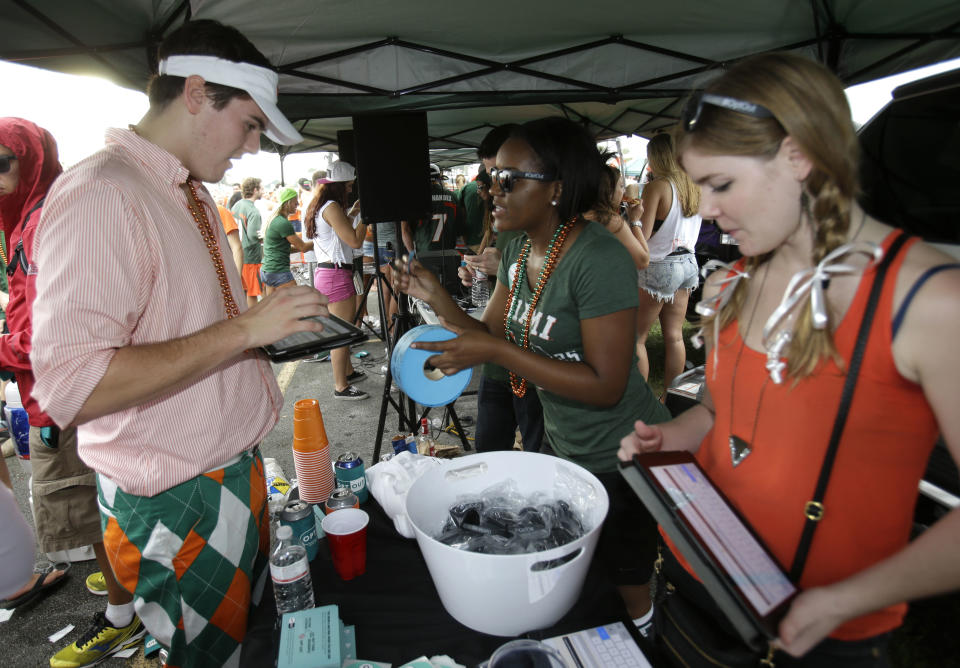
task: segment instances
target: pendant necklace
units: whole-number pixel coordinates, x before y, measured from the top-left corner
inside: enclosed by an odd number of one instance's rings
[[[768,373],[761,388],[751,432],[750,439],[746,440],[732,432],[734,414],[736,377],[740,361],[746,344],[745,340],[752,328],[752,324],[769,274],[769,262],[768,260],[760,287],[748,321],[748,326],[745,334],[741,336],[741,344],[733,368],[731,379],[730,402],[730,423],[731,433],[728,440],[732,466],[736,467],[752,453],[753,441],[756,435],[762,403],[766,388],[770,378]]]

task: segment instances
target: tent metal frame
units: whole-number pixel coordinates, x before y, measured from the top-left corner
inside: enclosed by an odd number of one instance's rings
[[[441,48],[393,36],[279,65],[276,70],[283,75],[349,90],[355,93],[280,93],[280,107],[295,99],[304,112],[295,112],[289,117],[303,128],[305,143],[281,153],[334,149],[337,139],[309,130],[308,120],[344,117],[357,113],[349,110],[350,100],[362,103],[365,114],[374,111],[367,106],[371,98],[389,100],[388,110],[394,112],[412,109],[431,111],[488,106],[551,104],[567,116],[586,124],[601,140],[624,134],[651,135],[677,121],[680,102],[691,91],[687,87],[663,88],[659,86],[701,75],[711,70],[727,67],[747,55],[720,61],[611,34],[605,38],[588,41],[518,59],[500,61]],[[830,0],[808,0],[814,31],[812,38],[778,46],[775,50],[815,49],[817,57],[848,83],[866,78],[869,73],[937,40],[960,40],[960,20],[932,32],[850,32],[837,20]],[[156,47],[168,31],[193,17],[189,0],[179,2],[147,32],[142,40],[93,45],[85,43],[39,8],[35,0],[8,0],[72,46],[52,49],[0,50],[0,59],[42,66],[45,59],[86,55],[108,69],[119,83],[143,90],[149,73],[156,68]],[[392,90],[322,75],[306,70],[312,66],[375,51],[384,48],[406,49],[477,66],[476,70]],[[580,54],[611,45],[629,47],[640,53],[664,56],[692,64],[685,70],[613,87],[539,70],[535,66],[567,55]],[[563,89],[458,91],[442,90],[450,85],[501,73],[518,74],[561,85]],[[905,46],[845,75],[841,74],[843,47],[854,40],[906,41]],[[568,106],[576,102],[614,102],[671,98],[654,111],[630,105],[611,121],[603,122]],[[482,125],[430,137],[431,148],[460,149],[476,148]],[[143,80],[138,81],[106,56],[119,52],[142,50],[146,56]],[[319,108],[311,111],[311,100],[340,100],[343,104],[334,112]],[[639,117],[626,131],[618,123],[630,116]]]

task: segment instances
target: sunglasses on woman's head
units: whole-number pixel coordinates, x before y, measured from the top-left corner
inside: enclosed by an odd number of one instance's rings
[[[694,131],[701,115],[704,105],[711,105],[758,118],[775,118],[774,114],[768,109],[758,104],[731,97],[702,93],[696,93],[688,102],[681,114],[681,124],[686,132]]]
[[[504,169],[492,168],[489,173],[493,181],[495,181],[503,192],[511,192],[516,180],[519,179],[525,179],[543,181],[551,181],[556,180],[556,176],[552,174],[529,172],[511,168]]]
[[[6,173],[10,170],[11,166],[11,162],[17,160],[17,156],[4,156],[0,157],[0,174]]]

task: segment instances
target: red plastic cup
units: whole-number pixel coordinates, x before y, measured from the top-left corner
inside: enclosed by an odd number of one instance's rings
[[[326,515],[321,522],[321,527],[326,535],[335,569],[342,579],[349,580],[365,573],[366,559],[366,530],[369,520],[368,514],[363,509],[347,508]]]

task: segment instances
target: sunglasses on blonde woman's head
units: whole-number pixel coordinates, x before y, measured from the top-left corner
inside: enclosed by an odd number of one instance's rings
[[[511,168],[504,169],[492,168],[489,173],[492,180],[497,183],[500,189],[504,192],[511,192],[515,184],[516,180],[521,179],[544,181],[551,181],[556,180],[556,176],[548,173],[528,172]]]
[[[9,172],[11,167],[11,162],[17,160],[17,156],[4,156],[0,157],[0,174]]]
[[[709,105],[722,108],[757,118],[775,118],[774,114],[764,106],[732,97],[716,95],[707,93],[696,93],[690,99],[681,113],[681,125],[687,133],[694,131],[701,115],[704,105]]]

